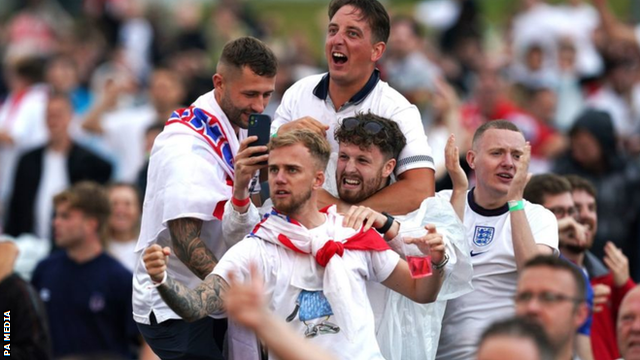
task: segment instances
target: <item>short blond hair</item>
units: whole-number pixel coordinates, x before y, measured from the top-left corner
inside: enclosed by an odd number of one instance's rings
[[[301,144],[308,149],[313,158],[315,159],[319,170],[325,170],[329,160],[331,152],[331,147],[326,138],[313,131],[306,129],[297,129],[271,138],[268,147],[269,151],[283,147],[290,146],[297,144]]]

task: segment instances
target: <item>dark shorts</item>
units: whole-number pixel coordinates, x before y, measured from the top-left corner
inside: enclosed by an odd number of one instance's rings
[[[221,351],[224,337],[227,325],[226,319],[215,319],[208,317],[191,323],[181,320],[168,320],[158,324],[154,314],[152,313],[150,319],[151,325],[137,323],[138,329],[151,348],[161,359],[166,360],[190,359],[195,360],[224,360]]]

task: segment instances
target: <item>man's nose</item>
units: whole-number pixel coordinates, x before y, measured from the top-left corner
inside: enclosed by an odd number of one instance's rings
[[[510,168],[514,167],[514,159],[511,154],[506,154],[502,157],[502,161],[501,164],[503,167]]]
[[[352,159],[350,159],[346,161],[345,166],[345,172],[349,173],[350,172],[354,172],[356,169],[355,161]]]
[[[261,113],[264,111],[265,107],[265,101],[263,97],[259,96],[255,98],[251,104],[251,108],[252,112],[257,113]]]

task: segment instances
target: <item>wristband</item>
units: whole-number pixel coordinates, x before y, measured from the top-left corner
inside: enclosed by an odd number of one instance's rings
[[[152,279],[151,278],[152,284],[152,285],[147,286],[148,289],[155,288],[156,288],[166,283],[167,277],[167,272],[165,271],[162,279],[161,282],[157,283]]]
[[[512,200],[514,201],[508,201],[508,205],[510,213],[511,212],[521,210],[525,209],[524,208],[524,201],[522,200],[517,200],[519,201]]]
[[[246,206],[251,202],[250,197],[245,198],[247,199],[240,200],[238,199],[234,196],[232,196],[231,200],[232,204],[236,206],[241,208]]]
[[[445,265],[446,266],[449,261],[450,258],[448,254],[446,253],[445,252],[444,257],[440,263],[434,263],[432,262],[433,267],[438,270],[442,269]]]
[[[382,227],[376,229],[380,234],[384,234],[389,231],[389,230],[392,226],[394,222],[394,217],[390,215],[386,212],[382,212],[382,214],[386,216],[387,219],[385,223]]]

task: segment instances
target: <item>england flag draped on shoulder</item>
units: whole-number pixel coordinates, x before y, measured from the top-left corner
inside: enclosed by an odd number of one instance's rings
[[[148,180],[149,187],[145,197],[141,232],[136,251],[143,249],[153,242],[161,231],[165,229],[168,221],[179,218],[189,217],[207,221],[221,219],[226,201],[231,198],[234,173],[233,160],[239,147],[239,142],[246,138],[246,130],[240,128],[238,138],[226,116],[215,100],[213,91],[199,97],[190,107],[175,111],[167,122],[163,131],[156,140],[151,153]]]

